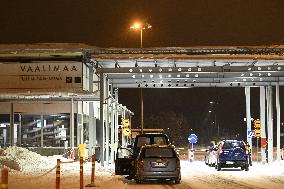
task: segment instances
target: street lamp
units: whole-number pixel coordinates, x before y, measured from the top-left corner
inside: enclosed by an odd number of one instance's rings
[[[219,130],[219,122],[217,125],[217,109],[218,101],[210,101],[209,103],[213,106],[214,103],[214,121],[211,123],[214,124],[215,128],[216,130],[217,128],[217,135],[219,140],[220,135]],[[209,113],[213,112],[211,111],[213,110],[209,110]]]
[[[148,23],[141,23],[138,22],[134,23],[131,27],[130,25],[130,29],[139,30],[140,30],[140,47],[142,50],[143,46],[143,30],[152,28],[152,26]],[[144,125],[144,116],[143,111],[144,113],[143,92],[141,87],[141,94],[140,92],[141,100],[141,133],[143,133]]]
[[[152,28],[152,26],[148,23],[144,23],[144,24],[138,22],[134,23],[131,27],[130,25],[130,29],[139,30],[140,30],[140,48],[143,48],[143,30]]]

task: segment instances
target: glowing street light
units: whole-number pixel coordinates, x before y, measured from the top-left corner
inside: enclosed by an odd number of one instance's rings
[[[143,48],[143,30],[152,28],[152,26],[148,23],[144,23],[144,24],[138,22],[134,23],[131,27],[130,25],[130,29],[139,30],[140,30],[140,48]]]

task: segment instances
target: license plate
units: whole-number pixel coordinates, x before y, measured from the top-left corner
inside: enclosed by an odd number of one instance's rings
[[[156,167],[165,167],[166,165],[166,163],[164,162],[154,162],[153,166],[154,165]]]
[[[235,163],[231,161],[227,161],[226,164],[233,164]]]

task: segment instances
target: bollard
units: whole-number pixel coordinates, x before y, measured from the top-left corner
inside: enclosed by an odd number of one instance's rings
[[[69,159],[75,160],[74,149],[72,148],[71,147],[70,152]]]
[[[80,157],[80,189],[83,189],[83,157]]]
[[[188,149],[189,159],[190,162],[192,163],[194,160],[194,150],[192,149]]]
[[[92,155],[92,167],[91,172],[92,170],[91,175],[91,183],[86,185],[86,187],[96,187],[95,183],[94,185],[95,173],[95,155],[96,154]]]
[[[56,174],[56,189],[60,189],[60,159],[57,159]]]
[[[0,185],[0,189],[8,189],[8,169],[5,168],[1,170],[1,176]]]
[[[85,156],[86,144],[79,144],[78,149],[78,155],[79,157],[83,157],[84,162],[85,160]]]

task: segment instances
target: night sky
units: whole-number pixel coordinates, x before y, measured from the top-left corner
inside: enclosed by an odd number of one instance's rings
[[[25,0],[1,1],[0,12],[0,43],[33,43],[37,42],[58,43],[62,42],[69,43],[84,43],[100,47],[138,48],[140,44],[140,34],[129,29],[130,25],[135,21],[149,22],[153,28],[144,32],[143,47],[207,46],[228,45],[268,45],[284,43],[284,0],[278,0],[196,0],[86,0]],[[209,101],[218,101],[217,112],[217,121],[223,129],[227,128],[232,134],[236,134],[243,128],[241,133],[245,134],[245,128],[243,120],[245,116],[245,103],[244,88],[196,88],[192,89],[144,89],[145,116],[146,121],[149,116],[156,115],[160,112],[173,112],[184,115],[188,120],[188,128],[192,128],[202,135],[205,114],[208,110]],[[120,101],[135,113],[133,124],[138,127],[140,120],[140,89],[120,89]],[[253,88],[252,93],[252,113],[254,117],[258,114],[258,88]],[[280,103],[284,106],[283,99]],[[280,95],[283,96],[283,88]]]
[[[81,42],[103,47],[139,47],[139,33],[129,30],[129,26],[136,20],[141,20],[149,23],[153,26],[152,30],[144,33],[144,38],[143,42],[145,47],[161,46],[183,46],[206,45],[268,45],[274,43],[279,43],[284,37],[284,4],[283,0],[274,0],[272,1],[262,0],[162,0],[47,0],[15,0],[1,2],[0,11],[0,43],[19,43],[42,42]]]

